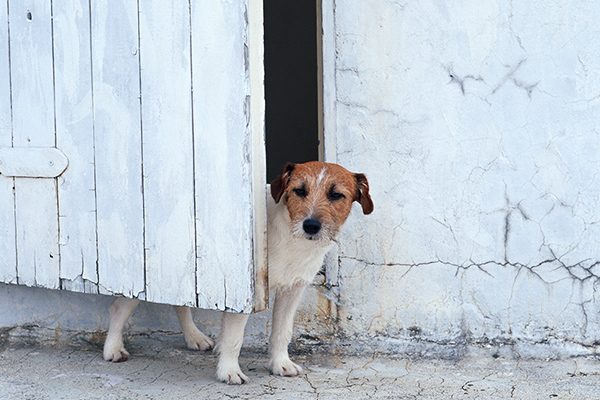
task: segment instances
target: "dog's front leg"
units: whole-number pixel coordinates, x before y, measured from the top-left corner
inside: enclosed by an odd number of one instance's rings
[[[222,316],[221,329],[215,350],[219,355],[216,375],[219,380],[231,384],[241,384],[247,382],[248,378],[243,374],[239,365],[239,355],[243,341],[245,326],[249,316],[246,314],[239,314],[224,312]]]
[[[273,374],[285,376],[295,376],[302,372],[302,368],[290,360],[288,352],[288,347],[292,337],[294,316],[299,304],[306,285],[304,284],[298,284],[293,286],[279,288],[276,293],[273,311],[273,319],[272,330],[269,349],[269,368]]]
[[[117,297],[110,307],[110,320],[109,329],[104,346],[103,355],[105,360],[114,362],[127,361],[129,354],[126,350],[123,343],[123,333],[124,327],[132,313],[139,304],[139,300],[121,297]]]

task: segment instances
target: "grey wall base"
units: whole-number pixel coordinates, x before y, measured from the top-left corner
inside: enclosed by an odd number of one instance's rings
[[[3,340],[11,339],[32,341],[65,343],[82,340],[102,344],[109,324],[109,307],[115,297],[110,296],[96,295],[4,284],[0,284],[0,300],[3,310],[0,314],[0,334]],[[173,307],[169,305],[141,302],[130,319],[126,335],[157,333],[163,335],[178,335],[181,331]],[[262,312],[253,316],[247,327],[246,344],[258,346],[266,341],[266,326],[269,312]],[[217,311],[196,309],[193,311],[194,319],[201,330],[213,338],[218,336],[221,313]]]
[[[590,356],[598,354],[596,347],[557,339],[538,342],[514,339],[484,341],[470,339],[468,335],[442,340],[431,340],[416,330],[406,330],[403,335],[391,337],[384,334],[376,336],[357,335],[347,336],[340,326],[325,323],[318,315],[319,301],[323,300],[321,285],[313,285],[307,292],[297,317],[292,352],[309,352],[325,350],[349,354],[398,354],[410,357],[427,358],[462,359],[472,347],[483,347],[500,357],[519,358],[555,359],[576,356]],[[110,296],[84,294],[4,284],[0,284],[0,303],[5,311],[0,313],[0,344],[8,342],[22,342],[46,345],[93,344],[100,349],[104,342],[109,320],[108,309],[114,298]],[[171,306],[142,302],[131,318],[126,334],[133,343],[139,335],[152,338],[140,342],[172,345],[180,340],[183,347],[183,339],[176,316]],[[251,316],[247,327],[244,345],[246,349],[262,351],[266,350],[270,328],[271,314],[269,310]],[[218,337],[221,312],[197,309],[192,312],[199,328],[214,338]]]

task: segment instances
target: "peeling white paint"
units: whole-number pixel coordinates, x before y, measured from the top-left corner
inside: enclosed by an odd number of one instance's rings
[[[262,60],[262,4],[260,0],[201,2],[148,2],[70,0],[59,4],[38,0],[23,2],[10,0],[0,10],[0,165],[0,282],[139,298],[150,301],[249,313],[266,307],[266,248],[263,67]],[[55,156],[64,152],[64,163]]]

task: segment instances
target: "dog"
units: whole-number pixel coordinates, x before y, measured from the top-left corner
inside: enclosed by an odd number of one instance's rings
[[[354,201],[360,204],[364,214],[370,214],[374,208],[369,192],[369,184],[364,174],[352,173],[337,164],[318,162],[309,162],[302,164],[287,164],[281,175],[272,182],[270,188],[272,198],[267,201],[268,271],[269,287],[274,296],[272,331],[269,346],[269,369],[273,374],[292,377],[301,373],[302,368],[289,359],[288,346],[292,337],[294,316],[306,286],[311,283],[323,264],[324,257],[335,241],[350,212]],[[220,333],[215,350],[219,355],[216,374],[218,380],[231,384],[242,384],[249,380],[243,373],[238,362],[248,315],[223,312]],[[110,307],[110,323],[103,354],[106,360],[115,362],[124,361],[130,356],[123,344],[123,329],[133,310],[137,307],[139,300],[122,298],[117,298]],[[189,308],[175,305],[176,311],[188,348],[198,350],[208,350],[213,348],[214,342],[196,327]]]

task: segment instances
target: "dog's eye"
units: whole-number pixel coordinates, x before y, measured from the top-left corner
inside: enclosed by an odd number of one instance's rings
[[[302,197],[302,198],[307,196],[307,192],[305,188],[301,187],[303,188],[299,188],[293,189],[293,191],[297,196]]]
[[[336,192],[332,192],[328,194],[328,198],[333,201],[342,199],[343,198],[346,196],[341,193]]]

